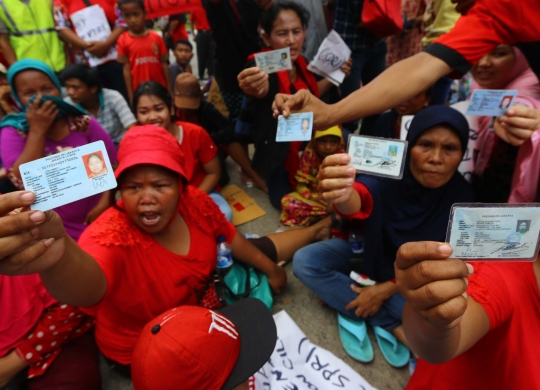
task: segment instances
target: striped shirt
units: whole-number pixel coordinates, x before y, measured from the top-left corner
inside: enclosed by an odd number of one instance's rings
[[[129,126],[136,124],[136,120],[125,99],[120,93],[114,90],[103,88],[99,95],[100,107],[98,114],[95,118],[98,122],[105,130],[109,135],[115,144],[117,148],[126,131]],[[94,116],[79,104],[75,105],[92,116]],[[71,104],[74,104],[72,100],[67,96],[64,100]]]

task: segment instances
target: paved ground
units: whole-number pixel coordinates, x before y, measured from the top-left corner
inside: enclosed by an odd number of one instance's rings
[[[370,337],[375,353],[375,360],[369,364],[363,364],[355,361],[348,356],[343,349],[340,342],[337,329],[337,317],[336,312],[319,304],[315,295],[304,286],[292,273],[292,268],[289,263],[286,268],[288,276],[288,290],[275,298],[274,313],[285,309],[312,342],[330,351],[343,360],[362,375],[367,381],[377,388],[387,390],[394,390],[403,389],[409,378],[408,368],[396,369],[387,364],[378,347],[371,329],[369,331]],[[279,223],[279,213],[271,207],[267,197],[263,192],[254,188],[247,188],[241,181],[236,167],[233,162],[227,159],[228,169],[231,176],[231,184],[235,184],[244,189],[267,212],[265,216],[239,227],[239,232],[263,235],[271,233],[283,228]],[[102,370],[104,386],[104,390],[127,390],[132,388],[130,383],[113,372],[102,361]]]

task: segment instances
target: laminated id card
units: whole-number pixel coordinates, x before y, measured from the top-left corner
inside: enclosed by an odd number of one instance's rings
[[[29,208],[33,210],[47,211],[106,191],[115,188],[117,185],[113,170],[103,141],[98,141],[23,164],[19,167],[25,190],[36,193],[36,198]]]
[[[283,70],[292,70],[292,64],[290,54],[290,49],[288,46],[287,48],[264,52],[255,54],[255,58],[256,66],[260,68],[263,71],[268,74],[277,72]]]
[[[311,141],[313,121],[313,112],[304,112],[306,113],[291,114],[287,119],[281,115],[278,118],[278,126],[276,134],[276,142]]]
[[[540,226],[540,203],[526,204],[488,204],[475,203],[471,204],[455,204],[452,208],[447,233],[447,241],[453,249],[452,257],[470,261],[470,260],[532,261],[536,259],[539,248]]]
[[[508,109],[512,106],[518,92],[517,90],[475,90],[472,96],[467,110],[465,114],[473,116],[491,116],[495,117],[504,115]]]
[[[349,138],[347,153],[351,156],[351,165],[356,169],[358,173],[368,174],[398,179],[402,178],[408,142],[395,139],[351,135]]]

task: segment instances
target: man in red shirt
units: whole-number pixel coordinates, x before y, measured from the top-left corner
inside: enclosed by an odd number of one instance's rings
[[[513,44],[520,48],[527,58],[533,71],[540,77],[540,26],[536,20],[540,12],[540,1],[476,0],[474,5],[458,21],[451,31],[437,39],[422,52],[397,63],[390,67],[377,78],[364,87],[332,106],[323,103],[305,91],[300,91],[292,97],[278,94],[274,104],[274,115],[284,114],[287,118],[291,111],[314,112],[314,129],[325,129],[337,123],[341,123],[379,113],[396,106],[428,88],[440,78],[449,74],[457,75],[465,73],[478,61],[500,44]],[[515,125],[512,120],[517,116],[516,109],[512,109],[500,120],[508,127]],[[535,117],[539,114],[534,110],[529,110],[527,115]],[[471,3],[471,0],[453,0],[460,3]],[[530,126],[538,123],[535,119]]]
[[[210,79],[214,74],[214,44],[211,29],[204,8],[201,6],[192,10],[190,18],[191,22],[191,31],[197,46],[198,74],[199,79],[203,79],[205,70],[208,69],[208,76]],[[195,26],[197,33],[193,30]]]
[[[145,19],[146,15],[143,0],[121,0],[119,3],[121,13],[128,26],[129,30],[123,33],[118,40],[117,46],[118,54],[118,62],[123,64],[123,73],[128,93],[130,104],[132,101],[134,92],[140,83],[152,80],[158,82],[169,89],[170,83],[169,79],[168,58],[169,54],[162,37],[153,31],[149,31],[145,26]]]

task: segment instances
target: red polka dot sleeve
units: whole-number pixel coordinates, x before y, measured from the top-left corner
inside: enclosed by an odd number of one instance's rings
[[[27,337],[15,350],[19,357],[29,363],[28,378],[32,378],[43,374],[61,352],[61,347],[71,340],[80,336],[90,329],[94,324],[94,319],[84,314],[77,308],[72,306],[57,304],[46,310],[37,325]]]

